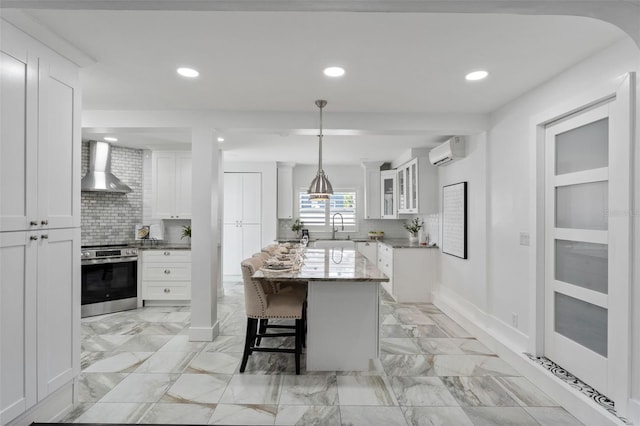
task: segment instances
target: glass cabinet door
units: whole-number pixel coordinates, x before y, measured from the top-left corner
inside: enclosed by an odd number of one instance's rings
[[[382,192],[381,203],[381,219],[397,219],[397,209],[398,189],[396,186],[396,170],[381,171],[381,188]]]
[[[418,159],[416,158],[398,168],[398,190],[399,194],[398,213],[418,213]]]

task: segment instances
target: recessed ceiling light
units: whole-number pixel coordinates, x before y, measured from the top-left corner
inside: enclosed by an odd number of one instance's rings
[[[218,137],[217,140],[219,142],[224,142],[225,139],[222,137]]]
[[[194,78],[199,76],[199,72],[196,70],[191,68],[183,67],[182,67],[177,69],[177,73],[181,75],[182,76],[190,78]]]
[[[118,140],[118,138],[114,137],[106,136],[108,137],[104,137],[103,140],[109,142],[117,142]]]
[[[344,68],[335,66],[331,67],[328,67],[324,69],[324,73],[326,76],[333,77],[339,77],[344,76],[345,72]]]
[[[465,77],[466,80],[470,81],[474,81],[481,80],[487,77],[488,76],[488,72],[484,70],[479,70],[472,72],[468,73]]]

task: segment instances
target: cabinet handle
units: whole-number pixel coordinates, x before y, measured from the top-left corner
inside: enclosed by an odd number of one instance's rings
[[[30,221],[30,226],[37,226],[38,224],[38,222],[36,221]]]
[[[171,290],[169,288],[165,288],[164,291],[164,293],[170,293]]]
[[[170,255],[170,252],[166,251],[165,252],[164,250],[163,255],[168,256]]]
[[[43,234],[42,236],[41,234],[41,239],[47,239],[49,238],[48,234]]]
[[[48,225],[48,220],[46,219],[41,221],[41,225]]]
[[[166,269],[164,270],[164,274],[169,274],[172,272],[170,270]]]
[[[369,246],[371,244],[367,242],[366,241],[365,246]]]
[[[30,240],[33,241],[39,240],[37,239],[40,237],[33,235],[31,237],[30,235]]]

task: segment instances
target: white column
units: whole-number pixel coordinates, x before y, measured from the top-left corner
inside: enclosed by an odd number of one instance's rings
[[[193,181],[192,204],[192,279],[191,326],[189,332],[189,341],[212,341],[219,333],[219,325],[217,321],[217,288],[222,285],[219,272],[221,267],[220,256],[220,236],[221,232],[219,207],[222,195],[219,191],[220,167],[220,154],[217,143],[214,139],[214,132],[212,128],[202,127],[193,127],[192,132],[192,177]]]

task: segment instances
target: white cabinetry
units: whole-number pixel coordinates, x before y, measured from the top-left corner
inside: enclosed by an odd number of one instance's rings
[[[141,284],[143,301],[163,300],[180,301],[191,300],[191,250],[142,250]]]
[[[377,264],[377,243],[372,241],[373,242],[365,241],[356,242],[356,250],[367,258],[371,262],[374,264]]]
[[[384,163],[378,162],[365,162],[361,164],[364,169],[364,182],[365,186],[364,197],[364,219],[381,219],[381,177],[380,166]]]
[[[158,151],[153,153],[152,164],[152,213],[154,218],[167,219],[191,219],[192,160],[191,152],[170,152]]]
[[[435,279],[436,255],[436,250],[427,248],[394,248],[382,242],[378,242],[378,268],[388,276],[390,280],[388,283],[382,283],[385,288],[397,302],[406,303],[431,303],[431,293]]]
[[[398,214],[428,214],[437,212],[437,171],[435,167],[431,165],[427,158],[421,157],[417,157],[398,167],[397,171],[398,179]]]
[[[235,173],[225,172],[224,177],[224,217],[223,254],[223,275],[241,276],[240,262],[260,250],[262,245],[261,228],[261,173]]]
[[[0,189],[0,338],[0,425],[12,422],[26,424],[72,407],[73,380],[80,372],[80,106],[78,68],[3,20],[1,28],[0,77]]]
[[[80,370],[79,322],[80,314],[80,228],[75,228],[3,233],[0,237],[0,276],[2,281],[0,303],[0,355],[2,362],[2,375],[0,407],[0,418],[2,425],[18,416],[63,386],[69,385]]]
[[[278,219],[292,219],[294,216],[294,202],[293,179],[293,164],[278,163],[277,174],[277,215]]]
[[[381,203],[380,207],[382,219],[398,219],[398,200],[397,173],[395,169],[393,170],[380,171],[381,191]]]

